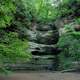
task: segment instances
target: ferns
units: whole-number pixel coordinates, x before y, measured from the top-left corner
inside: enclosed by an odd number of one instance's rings
[[[10,24],[13,19],[13,13],[14,13],[16,9],[14,4],[13,4],[12,0],[2,0],[4,1],[0,1],[0,28],[3,28],[7,26],[7,25],[11,25]]]
[[[59,56],[60,60],[60,66],[64,68],[62,69],[66,69],[74,67],[72,65],[73,60],[74,61],[80,61],[80,43],[79,45],[80,41],[80,32],[75,31],[75,27],[76,25],[75,26],[76,23],[76,19],[74,23],[75,23],[75,24],[69,25],[71,24],[68,24],[64,27],[66,31],[60,38],[58,44],[57,44],[61,49],[62,47],[62,51]],[[78,25],[78,24],[77,23],[77,25]]]
[[[25,61],[29,60],[29,59],[31,56],[30,52],[27,50],[28,46],[28,44],[27,40],[22,41],[18,38],[18,34],[13,32],[9,32],[9,33],[4,32],[1,37],[0,40],[0,62],[2,63],[0,63],[2,66],[0,68],[1,70],[3,68],[5,63],[6,63],[6,61],[9,63],[15,63],[17,61]],[[4,69],[5,69],[5,68],[4,67]]]
[[[22,0],[22,1],[27,13],[30,14],[31,14],[32,18],[33,18],[37,21],[41,21],[45,22],[50,21],[54,19],[56,19],[54,18],[58,16],[58,11],[50,4],[52,3],[48,3],[51,1],[43,0],[33,0],[25,1],[27,0]]]

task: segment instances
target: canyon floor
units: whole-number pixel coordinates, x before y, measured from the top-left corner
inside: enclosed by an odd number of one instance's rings
[[[14,73],[6,77],[5,78],[6,79],[1,78],[3,79],[0,79],[1,80],[80,80],[80,73],[71,73],[67,72],[69,73],[65,73],[55,72],[56,73],[52,72],[26,72],[28,73],[24,72],[19,72],[21,73]]]

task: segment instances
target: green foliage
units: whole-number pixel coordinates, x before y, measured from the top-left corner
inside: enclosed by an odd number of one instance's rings
[[[41,21],[45,22],[48,21],[53,20],[60,15],[57,14],[59,13],[57,9],[51,5],[50,1],[48,0],[32,0],[26,1],[28,0],[22,0],[24,6],[26,10],[26,12],[30,19],[32,19],[32,18],[37,21]]]
[[[60,58],[61,63],[60,64],[61,67],[64,69],[72,68],[73,67],[72,64],[73,61],[80,61],[80,43],[79,45],[80,41],[80,32],[75,31],[74,27],[75,28],[74,24],[71,26],[70,24],[68,24],[64,27],[66,31],[66,33],[65,33],[61,36],[57,45],[61,48],[62,48],[62,51],[59,56]],[[64,67],[62,67],[62,66],[63,66]]]
[[[14,23],[18,20],[15,20],[15,18],[14,13],[15,13],[18,6],[19,5],[16,5],[14,1],[16,0],[12,1],[14,0],[1,0],[0,3],[0,73],[5,73],[3,72],[7,73],[6,66],[5,68],[5,63],[11,63],[9,64],[14,63],[18,61],[20,62],[21,61],[28,61],[31,57],[31,55],[29,51],[28,50],[29,45],[28,47],[28,42],[27,40],[23,38],[23,40],[22,40],[18,37],[20,37],[20,34],[15,31],[13,31],[13,32],[8,29],[10,28],[12,31],[15,27],[15,26],[13,27],[9,25],[13,25],[12,24],[12,22]],[[21,14],[20,12],[19,14]],[[17,14],[16,16],[18,16]],[[7,27],[9,26],[11,27]]]
[[[0,28],[3,28],[8,26],[6,25],[10,25],[12,20],[13,20],[13,13],[14,13],[16,9],[14,4],[13,4],[12,0],[0,0]]]
[[[59,0],[55,2],[54,0],[53,1],[51,0],[32,0],[26,1],[28,0],[22,0],[23,6],[24,4],[25,12],[30,20],[38,21],[43,22],[47,22],[55,20],[60,17],[69,15],[74,14],[74,13],[77,8],[77,6],[75,6],[78,2],[79,4],[78,0]]]
[[[1,64],[0,65],[3,65],[1,66],[0,67],[1,70],[4,66],[4,65],[6,62],[11,63],[15,63],[17,61],[27,61],[31,56],[30,52],[27,50],[28,46],[28,44],[27,40],[22,41],[18,38],[18,34],[13,32],[5,33],[7,32],[1,32],[3,33],[0,32],[2,36],[1,35],[0,42],[0,60]],[[4,69],[5,71],[5,68]]]
[[[78,18],[74,21],[78,24],[80,24],[80,18]]]

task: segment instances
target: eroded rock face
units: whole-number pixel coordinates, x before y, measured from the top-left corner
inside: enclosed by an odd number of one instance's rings
[[[42,55],[57,55],[57,52],[58,54],[61,50],[56,47],[57,46],[51,45],[39,44],[33,42],[29,42],[30,49],[28,50],[32,51],[33,56],[34,55],[39,55],[37,54]]]
[[[37,37],[37,33],[33,31],[29,30],[27,30],[27,37],[29,41],[36,42],[37,40],[36,35]]]
[[[33,31],[27,30],[28,39],[33,42],[35,42],[39,44],[48,44],[46,45],[56,44],[58,40],[59,36],[58,30],[54,27],[56,26],[43,25],[39,26],[37,26],[35,31]],[[32,26],[32,28],[33,28],[33,27]]]
[[[53,55],[59,52],[56,51],[58,50],[55,46],[54,48],[54,44],[56,44],[57,43],[59,38],[59,34],[57,28],[56,29],[55,25],[50,24],[46,24],[44,25],[40,25],[36,26],[35,30],[30,29],[32,30],[27,30],[27,33],[28,39],[30,42],[29,41],[30,49],[29,50],[34,54],[35,52],[35,56],[37,54],[52,54]],[[34,28],[33,26],[32,28]]]
[[[37,38],[37,42],[41,44],[52,45],[52,44],[56,44],[58,40],[58,36],[59,38],[58,33],[57,31],[49,30],[47,31],[38,31]]]
[[[57,57],[56,56],[60,53],[61,50],[59,49],[55,45],[58,42],[58,39],[59,39],[59,34],[57,28],[55,27],[55,25],[52,24],[41,24],[41,25],[40,24],[36,26],[35,25],[32,27],[32,29],[30,28],[30,30],[27,30],[28,41],[29,40],[29,45],[30,46],[29,49],[34,57],[33,57],[33,60],[31,62],[33,62],[34,61],[33,65],[35,65],[35,67],[34,68],[37,69],[37,66],[38,66],[38,69],[40,69],[40,70],[43,69],[43,70],[56,70],[57,67],[58,65],[58,63],[57,64],[54,62],[59,59],[56,59]],[[45,58],[44,59],[41,59],[42,58],[42,56],[45,56]],[[49,56],[52,56],[52,57],[50,57],[49,59],[46,56],[48,56],[49,57]],[[52,57],[54,57],[53,59]],[[45,63],[43,64],[43,62]],[[36,65],[37,62],[37,65]],[[33,28],[35,28],[33,29]],[[55,57],[54,56],[55,55]],[[48,62],[50,62],[48,63]],[[37,57],[38,56],[38,57]],[[41,58],[40,57],[41,57]],[[40,58],[40,59],[39,58]],[[32,66],[31,67],[32,67]]]

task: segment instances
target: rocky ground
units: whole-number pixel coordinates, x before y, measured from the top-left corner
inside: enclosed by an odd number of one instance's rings
[[[11,75],[4,79],[0,79],[1,80],[80,80],[80,73],[62,73],[58,72],[54,73],[48,72],[40,72],[36,73],[38,72],[32,73],[34,72],[30,72],[28,73],[15,73]]]

